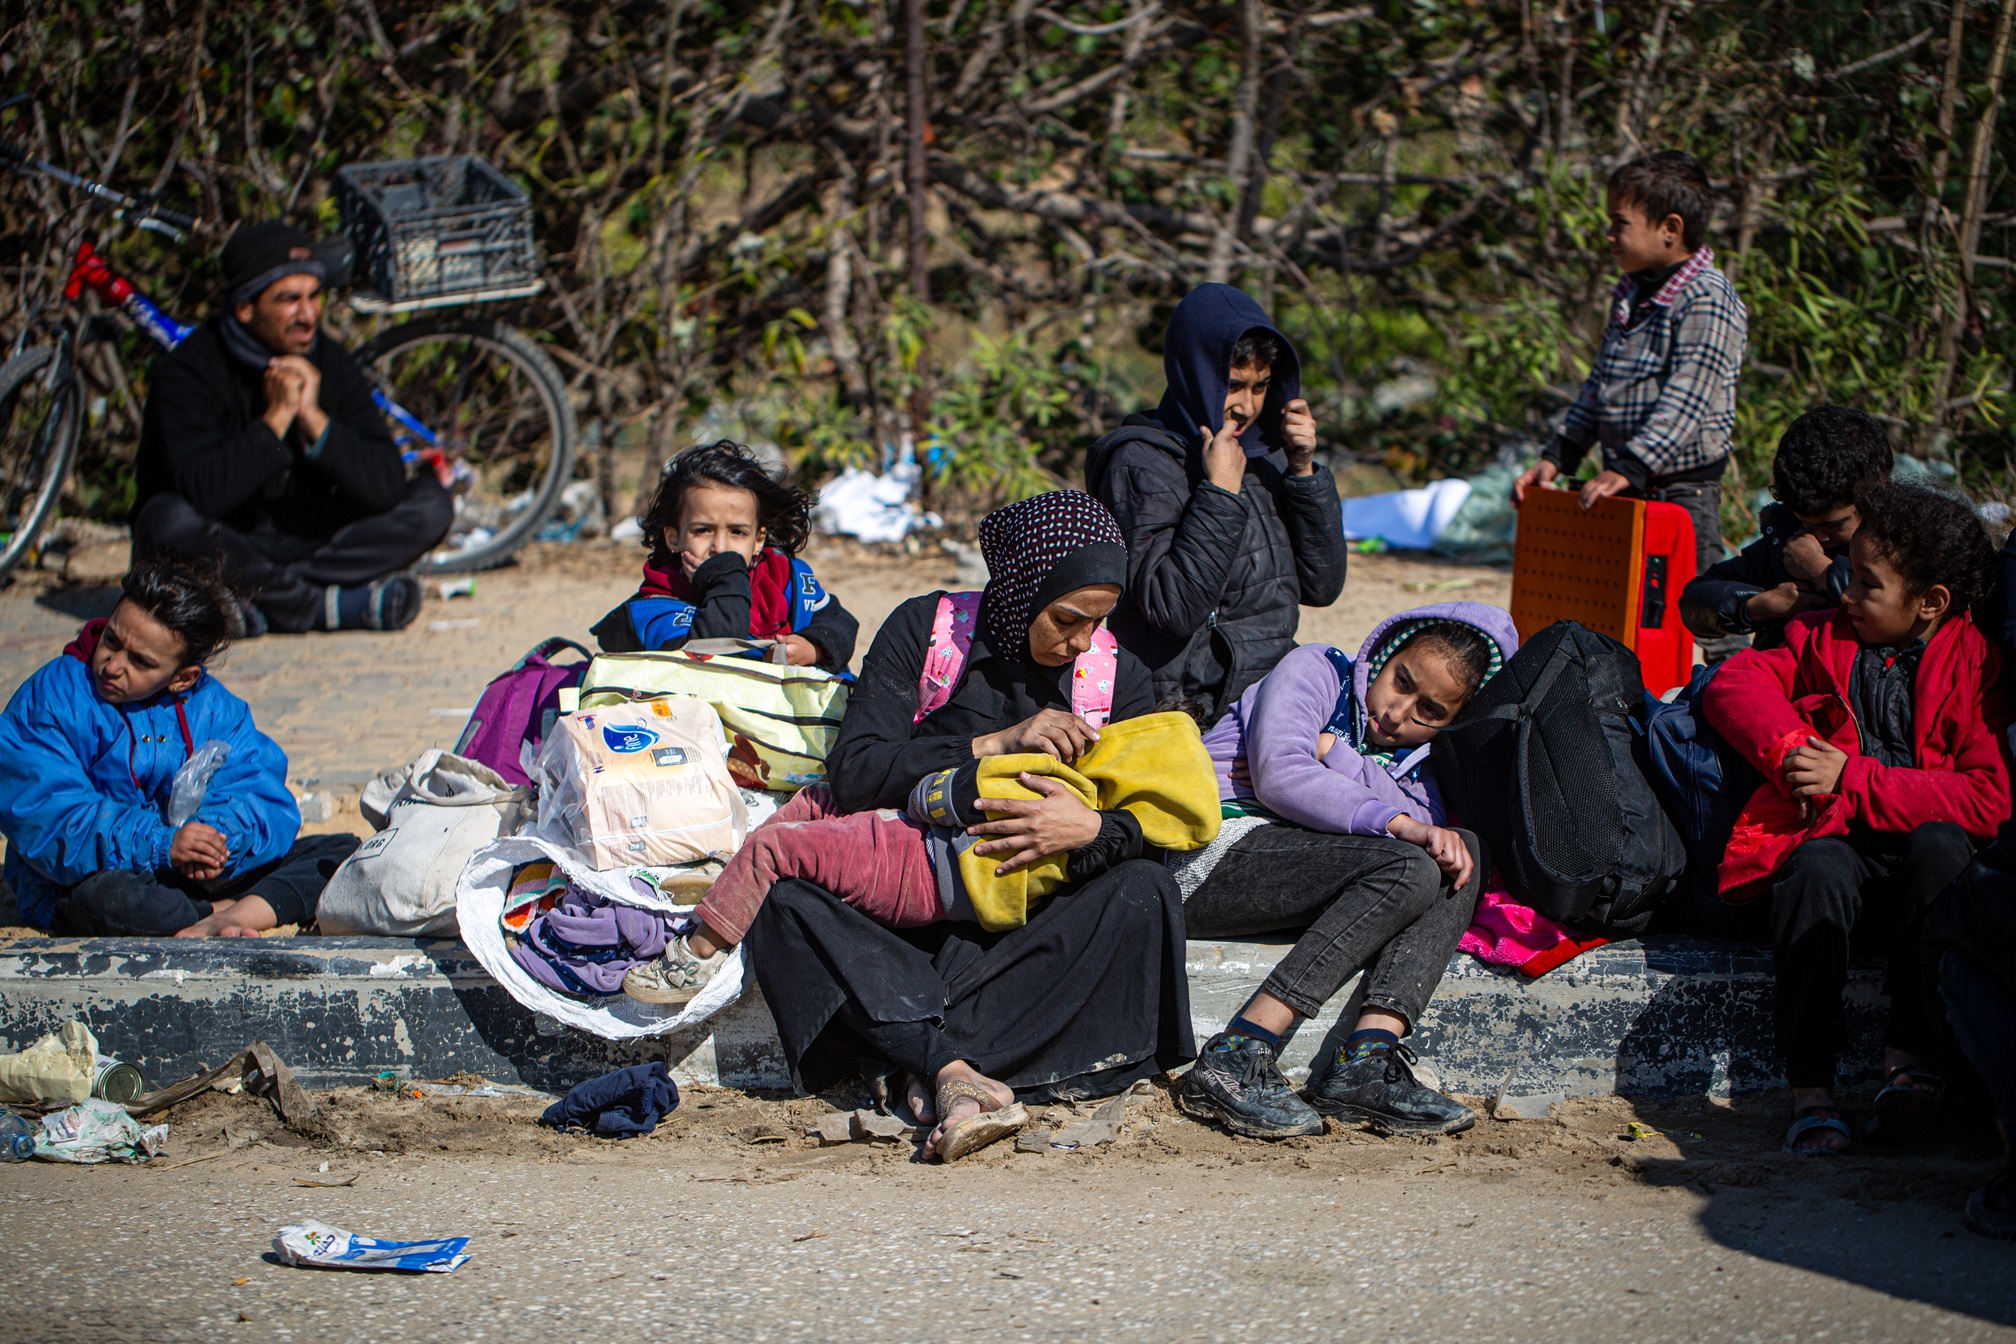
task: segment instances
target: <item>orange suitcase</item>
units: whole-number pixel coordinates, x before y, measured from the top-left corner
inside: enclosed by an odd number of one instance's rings
[[[1689,680],[1693,662],[1693,637],[1679,619],[1679,592],[1696,574],[1692,519],[1680,505],[1610,497],[1584,512],[1574,490],[1530,490],[1520,509],[1515,544],[1511,612],[1522,641],[1556,621],[1568,618],[1621,641],[1638,654],[1645,689],[1655,697]]]

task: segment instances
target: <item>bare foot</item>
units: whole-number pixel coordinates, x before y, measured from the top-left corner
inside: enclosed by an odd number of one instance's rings
[[[906,1076],[905,1102],[915,1121],[921,1125],[934,1125],[936,1120],[934,1099],[931,1089],[922,1081],[914,1076]]]
[[[214,901],[210,915],[175,933],[175,937],[258,937],[264,929],[276,926],[277,918],[269,903],[263,897],[253,894],[240,898]]]
[[[958,1061],[941,1070],[937,1081],[940,1088],[956,1080],[971,1083],[986,1093],[995,1104],[984,1107],[973,1097],[966,1095],[957,1096],[947,1108],[925,1143],[924,1157],[928,1160],[937,1155],[940,1143],[948,1131],[960,1122],[989,1111],[1009,1106],[1015,1101],[1013,1091],[1004,1084],[988,1078],[963,1061]]]

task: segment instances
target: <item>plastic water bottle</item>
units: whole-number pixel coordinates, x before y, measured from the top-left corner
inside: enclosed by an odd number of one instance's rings
[[[11,1111],[0,1109],[0,1162],[20,1162],[32,1159],[34,1151],[33,1130],[22,1118]]]

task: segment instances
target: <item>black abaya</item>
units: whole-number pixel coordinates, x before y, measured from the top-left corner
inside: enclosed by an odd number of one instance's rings
[[[940,924],[901,933],[884,928],[815,885],[791,880],[773,887],[745,941],[757,981],[776,1020],[795,1085],[815,1092],[852,1073],[862,1055],[880,1055],[914,1075],[930,1080],[946,1063],[962,1058],[1027,1101],[1110,1095],[1138,1080],[1195,1058],[1185,970],[1182,901],[1172,877],[1156,862],[1134,859],[1057,896],[1021,928],[989,935],[970,923]]]

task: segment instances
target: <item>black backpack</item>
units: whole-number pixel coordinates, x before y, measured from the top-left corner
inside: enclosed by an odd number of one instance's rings
[[[1565,620],[1548,627],[1523,646],[1438,737],[1433,747],[1435,775],[1452,817],[1484,839],[1513,898],[1545,915],[1589,933],[1634,938],[1650,923],[1656,903],[1674,887],[1688,865],[1681,840],[1648,781],[1642,681],[1638,659],[1622,643]]]
[[[1709,726],[1700,708],[1705,689],[1719,665],[1697,667],[1689,683],[1670,701],[1647,704],[1648,776],[1680,835],[1688,860],[1688,871],[1669,904],[1685,932],[1725,936],[1743,933],[1753,923],[1742,906],[1721,901],[1719,894],[1719,866],[1740,810],[1763,781],[1756,770]]]

